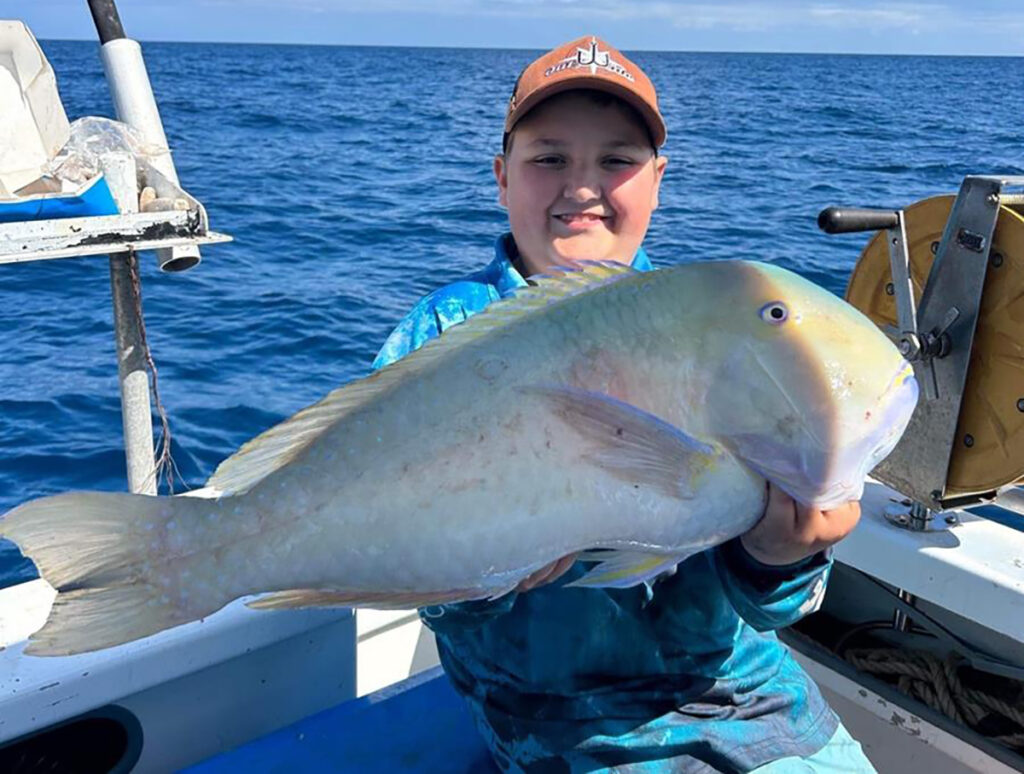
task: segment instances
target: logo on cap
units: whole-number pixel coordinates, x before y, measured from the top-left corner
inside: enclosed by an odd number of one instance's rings
[[[544,76],[549,77],[561,71],[583,67],[589,67],[591,74],[597,74],[598,69],[604,69],[621,76],[631,82],[635,81],[634,77],[624,66],[612,59],[609,51],[603,51],[599,49],[596,39],[592,38],[589,48],[577,48],[576,53],[559,61],[544,71]]]

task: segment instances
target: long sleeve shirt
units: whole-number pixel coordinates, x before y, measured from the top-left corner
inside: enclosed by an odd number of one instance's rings
[[[501,770],[535,774],[608,771],[649,774],[668,772],[746,772],[782,757],[811,755],[824,747],[839,723],[815,686],[771,631],[793,623],[819,605],[832,561],[825,552],[785,567],[761,565],[735,539],[683,561],[671,576],[630,589],[565,588],[587,568],[580,560],[560,580],[525,593],[512,592],[494,600],[424,608],[420,617],[434,631],[444,670],[464,697]],[[511,263],[515,244],[507,234],[498,239],[494,258],[485,268],[423,297],[389,336],[373,365],[376,369],[393,362],[527,283]],[[651,270],[650,261],[641,247],[631,263],[636,270]]]

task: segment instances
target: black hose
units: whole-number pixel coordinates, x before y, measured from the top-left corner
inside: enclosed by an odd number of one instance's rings
[[[102,45],[112,40],[121,39],[126,37],[114,0],[87,0]]]
[[[874,577],[857,569],[860,575],[880,589],[893,597],[892,604],[911,617],[915,624],[962,656],[974,669],[1024,682],[1024,666],[1009,662],[998,656],[992,655],[966,642],[923,611],[906,601],[890,588]]]

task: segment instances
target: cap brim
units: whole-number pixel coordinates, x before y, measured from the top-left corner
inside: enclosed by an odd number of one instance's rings
[[[655,147],[660,148],[667,138],[667,128],[659,112],[633,91],[605,78],[578,75],[573,77],[556,81],[534,91],[523,100],[506,122],[505,132],[509,133],[519,121],[541,102],[561,92],[579,89],[587,89],[605,92],[621,99],[637,110],[649,128]]]

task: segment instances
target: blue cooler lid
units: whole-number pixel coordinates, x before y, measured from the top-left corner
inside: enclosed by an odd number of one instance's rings
[[[118,214],[118,207],[104,178],[101,173],[75,192],[63,194],[43,194],[12,201],[0,201],[0,223],[4,223]]]

